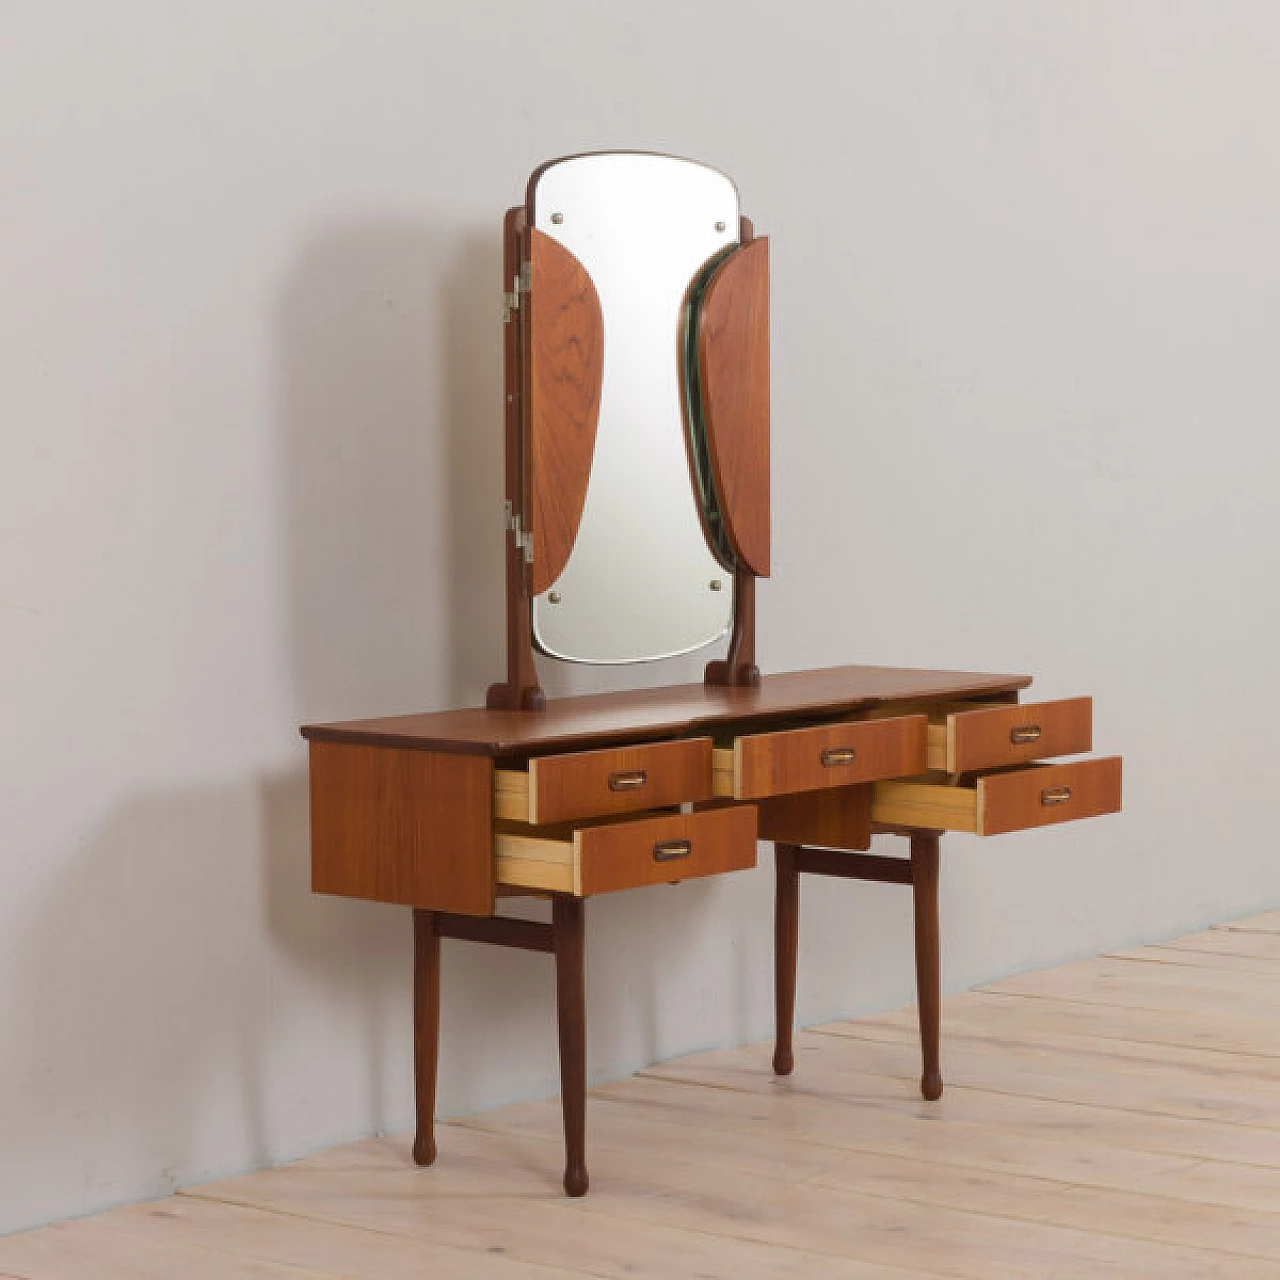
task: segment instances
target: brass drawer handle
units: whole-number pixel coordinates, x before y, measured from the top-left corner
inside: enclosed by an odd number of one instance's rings
[[[856,750],[852,748],[829,748],[821,752],[821,764],[825,767],[833,767],[845,765],[852,763],[856,756]]]
[[[1062,804],[1069,802],[1072,794],[1070,786],[1061,786],[1042,790],[1041,801],[1042,805],[1047,806]]]
[[[689,857],[692,851],[692,842],[687,839],[678,839],[658,842],[653,847],[653,857],[655,861],[660,863],[678,860]]]
[[[608,784],[610,790],[617,792],[636,790],[644,787],[647,781],[647,772],[643,770],[613,772],[609,775]]]
[[[1014,727],[1010,734],[1010,740],[1012,744],[1026,744],[1038,741],[1042,735],[1042,727],[1037,724]]]

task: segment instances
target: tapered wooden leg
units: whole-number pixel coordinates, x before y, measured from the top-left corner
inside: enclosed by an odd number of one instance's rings
[[[557,1002],[563,1118],[566,1152],[564,1187],[568,1196],[577,1197],[587,1193],[589,1180],[585,1162],[585,1110],[586,1088],[585,1053],[584,907],[582,899],[555,897],[553,901],[553,929],[557,984]]]
[[[431,911],[415,909],[413,913],[414,929],[414,1046],[417,1127],[412,1156],[418,1165],[428,1166],[435,1162],[437,1151],[434,1135],[434,1115],[438,1064],[440,940]]]
[[[775,895],[775,989],[776,1023],[773,1068],[776,1074],[785,1076],[792,1073],[794,1065],[792,1042],[797,967],[799,874],[796,868],[795,846],[779,843],[775,847],[776,890]]]
[[[923,1061],[921,1091],[926,1100],[937,1100],[944,1091],[940,1065],[940,1002],[941,974],[938,882],[940,838],[938,832],[914,832],[910,838],[915,934],[917,1002]]]

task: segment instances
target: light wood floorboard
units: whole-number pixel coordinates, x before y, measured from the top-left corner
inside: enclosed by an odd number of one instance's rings
[[[852,1280],[1094,1280],[1100,1276],[1136,1280],[1276,1280],[1280,1269],[1280,911],[1178,939],[993,983],[944,1002],[944,1098],[931,1105],[918,1096],[919,1048],[913,1009],[797,1032],[795,1074],[780,1081],[770,1071],[771,1044],[697,1054],[593,1090],[587,1116],[591,1194],[576,1202],[561,1195],[562,1127],[556,1100],[521,1104],[438,1126],[439,1160],[430,1171],[413,1167],[406,1134],[352,1144],[279,1168],[188,1189],[177,1196],[0,1239],[0,1279],[259,1280],[540,1280],[573,1275],[635,1280],[774,1280],[800,1276]]]

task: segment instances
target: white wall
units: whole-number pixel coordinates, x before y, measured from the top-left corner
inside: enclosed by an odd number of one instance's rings
[[[5,0],[0,38],[0,1230],[70,1215],[411,1121],[408,912],[309,896],[302,721],[474,702],[500,667],[499,218],[538,161],[604,146],[674,150],[727,169],[775,251],[775,579],[761,590],[763,666],[772,670],[853,661],[1035,671],[1042,694],[1095,693],[1097,747],[1127,754],[1127,815],[1035,836],[948,841],[943,885],[950,987],[1280,903],[1268,777],[1280,707],[1275,665],[1280,286],[1274,129],[1280,114],[1280,11],[1259,3],[713,3],[342,3],[338,0]],[[592,903],[588,976],[591,1074],[615,1077],[655,1058],[771,1033],[771,866],[750,874]],[[551,967],[543,958],[447,946],[440,1109],[453,1114],[556,1089]],[[908,901],[895,888],[833,884],[806,895],[799,1014],[804,1022],[905,1002],[911,995]]]

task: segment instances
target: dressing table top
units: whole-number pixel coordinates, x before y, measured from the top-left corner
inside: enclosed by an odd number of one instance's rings
[[[750,717],[836,713],[860,710],[891,702],[969,698],[1017,692],[1031,684],[1030,676],[849,665],[838,667],[765,675],[757,687],[710,686],[700,683],[554,699],[540,712],[497,710],[477,708],[303,726],[303,737],[314,740],[499,757],[565,747],[585,748],[676,735]]]

